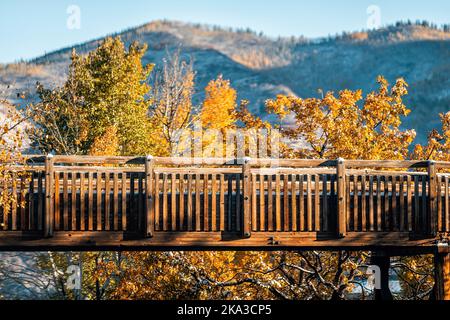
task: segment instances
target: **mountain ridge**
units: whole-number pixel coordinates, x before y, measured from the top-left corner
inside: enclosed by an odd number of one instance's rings
[[[272,38],[250,30],[232,30],[216,26],[208,26],[177,21],[154,21],[143,25],[125,30],[109,36],[120,36],[128,45],[135,40],[149,45],[143,62],[160,64],[167,52],[180,48],[187,59],[194,58],[194,67],[197,73],[196,82],[196,102],[201,101],[203,89],[209,81],[221,74],[232,82],[239,94],[239,98],[249,100],[251,110],[266,119],[273,120],[264,110],[264,101],[279,94],[291,94],[304,97],[318,95],[317,90],[338,91],[345,88],[362,89],[366,92],[376,88],[375,78],[381,73],[391,82],[402,76],[410,85],[411,94],[406,100],[407,104],[413,111],[403,124],[407,128],[414,128],[419,132],[418,142],[423,142],[431,129],[439,126],[438,113],[448,111],[450,103],[450,82],[445,75],[450,69],[450,33],[447,26],[442,29],[425,24],[400,23],[375,30],[354,32],[321,39],[308,39],[303,37],[287,38]],[[103,37],[77,45],[54,51],[25,63],[0,66],[0,85],[15,83],[15,90],[31,90],[36,80],[51,85],[59,85],[64,79],[73,47],[82,54],[92,50],[102,41]]]

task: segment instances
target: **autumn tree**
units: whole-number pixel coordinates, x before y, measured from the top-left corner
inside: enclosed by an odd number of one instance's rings
[[[205,89],[205,98],[202,106],[200,119],[203,126],[208,129],[215,129],[224,130],[234,126],[236,121],[237,95],[236,90],[232,88],[229,80],[225,80],[221,74],[216,80],[211,80]]]
[[[407,93],[407,83],[402,79],[398,79],[393,87],[389,88],[388,82],[381,75],[377,80],[379,87],[379,91],[370,93],[363,99],[362,91],[341,90],[337,96],[332,92],[326,93],[324,97],[303,99],[292,96],[279,96],[274,100],[268,100],[266,104],[269,111],[284,119],[289,115],[294,118],[296,124],[281,129],[282,136],[292,143],[285,143],[283,147],[285,156],[293,158],[327,158],[332,159],[340,157],[347,159],[369,159],[373,160],[386,159],[396,160],[405,158],[408,153],[408,147],[415,137],[415,132],[411,130],[400,130],[401,118],[408,115],[410,111],[403,103],[403,98]],[[303,146],[299,146],[299,141],[303,142]]]
[[[168,55],[163,61],[162,68],[156,71],[154,82],[153,99],[151,107],[152,122],[155,128],[157,128],[158,135],[153,137],[159,141],[159,149],[152,155],[166,156],[176,152],[181,137],[180,135],[183,130],[187,129],[193,124],[196,109],[193,105],[192,98],[194,91],[194,74],[192,60],[189,62],[181,57],[180,50]]]
[[[23,128],[25,120],[17,110],[15,106],[9,103],[6,99],[2,98],[0,101],[0,179],[0,207],[3,220],[0,220],[0,229],[4,229],[3,221],[8,221],[8,215],[13,207],[21,206],[24,207],[25,203],[19,201],[18,194],[12,190],[23,190],[25,193],[25,188],[19,186],[20,183],[26,185],[29,179],[29,175],[25,170],[17,171],[14,167],[17,165],[26,165],[26,160],[22,154],[23,144],[25,138]]]
[[[427,144],[425,145],[417,144],[412,155],[412,158],[416,159],[427,160],[446,161],[450,161],[450,112],[440,115],[442,126],[441,130],[434,129],[429,135]]]
[[[142,155],[152,153],[156,145],[150,138],[153,131],[153,127],[148,114],[151,103],[148,78],[154,65],[142,65],[142,59],[146,51],[146,47],[134,42],[127,50],[120,37],[115,38],[108,38],[95,50],[84,56],[73,51],[67,80],[62,87],[51,90],[38,85],[38,93],[40,102],[28,108],[28,113],[32,118],[37,127],[30,132],[32,140],[44,152],[53,152],[65,154],[86,154],[90,153],[91,148],[98,149],[100,141],[108,142],[107,137],[115,133],[118,140],[117,149],[113,154],[122,155]]]

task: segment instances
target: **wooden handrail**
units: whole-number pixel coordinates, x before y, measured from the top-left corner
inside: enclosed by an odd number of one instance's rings
[[[104,164],[127,165],[144,165],[147,157],[113,156],[73,156],[57,155],[53,157],[55,165],[62,164]],[[301,167],[305,168],[312,167],[336,167],[338,161],[323,159],[273,159],[258,158],[250,160],[250,165],[262,167],[266,166],[273,167]],[[237,159],[235,158],[194,158],[172,157],[154,157],[153,161],[155,165],[222,165],[239,166],[243,164],[244,158]],[[346,160],[346,168],[406,168],[410,169],[421,168],[427,168],[429,161],[413,160]],[[30,155],[24,158],[31,164],[44,164],[46,156]],[[435,164],[437,168],[450,168],[450,162],[436,161]]]

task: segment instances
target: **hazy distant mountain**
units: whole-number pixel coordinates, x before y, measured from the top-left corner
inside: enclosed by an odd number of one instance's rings
[[[118,33],[128,43],[137,40],[148,44],[149,48],[144,61],[154,63],[158,66],[168,50],[173,50],[181,46],[182,52],[188,57],[192,57],[197,74],[197,99],[202,98],[202,92],[208,81],[220,74],[231,80],[234,87],[238,90],[240,99],[251,100],[251,110],[266,118],[263,101],[280,93],[306,97],[318,95],[318,89],[337,91],[344,88],[371,90],[376,87],[375,80],[380,73],[393,83],[397,77],[404,77],[410,85],[410,94],[406,103],[413,111],[405,123],[405,127],[416,129],[419,134],[418,141],[424,142],[428,130],[439,126],[438,112],[450,111],[450,32],[425,25],[399,24],[373,31],[350,33],[318,40],[310,40],[303,38],[284,38],[274,39],[246,30],[231,30],[218,27],[197,25],[179,22],[157,21]],[[24,90],[32,88],[37,80],[49,84],[58,84],[63,81],[70,56],[71,47],[44,55],[28,63],[0,66],[0,86],[13,82],[16,89]],[[95,48],[101,39],[75,46],[78,52],[86,52]],[[292,33],[301,33],[301,30],[292,30]]]

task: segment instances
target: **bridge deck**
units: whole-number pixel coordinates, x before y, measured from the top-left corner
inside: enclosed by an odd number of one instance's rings
[[[30,158],[28,166],[15,169],[30,172],[30,180],[23,177],[10,187],[10,191],[17,194],[24,206],[15,206],[8,214],[0,210],[0,250],[39,250],[50,249],[73,250],[183,248],[187,249],[222,248],[275,250],[280,248],[363,249],[384,247],[397,248],[435,248],[438,240],[446,240],[450,231],[449,175],[442,173],[450,168],[450,163],[410,161],[335,161],[313,160],[261,160],[249,161],[206,159],[72,157],[59,156],[47,158]]]

